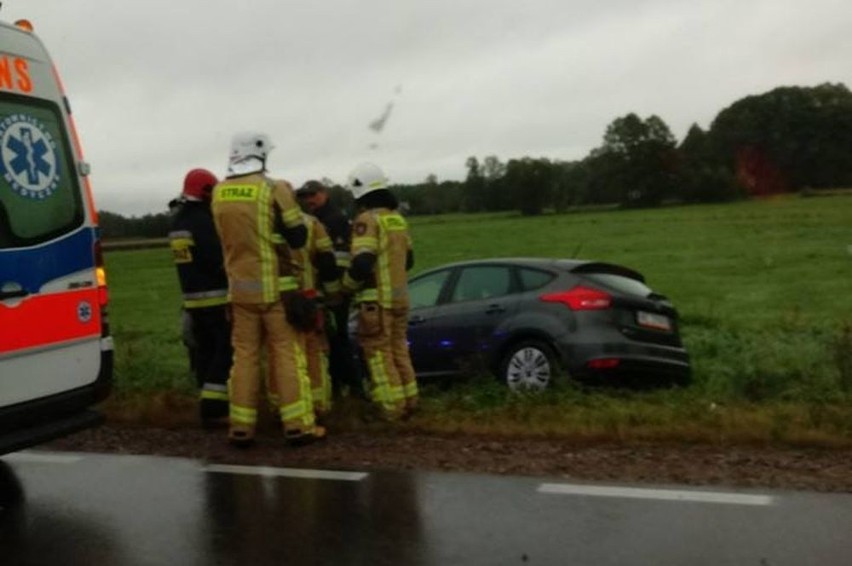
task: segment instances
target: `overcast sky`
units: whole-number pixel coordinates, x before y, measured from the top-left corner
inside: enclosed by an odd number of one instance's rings
[[[464,179],[467,156],[582,158],[601,142],[607,124],[628,112],[662,117],[680,141],[693,122],[707,129],[716,114],[739,98],[787,85],[810,86],[825,82],[852,84],[852,2],[845,0],[433,0],[149,0],[141,3],[116,0],[5,0],[0,15],[6,22],[28,17],[56,60],[74,110],[92,177],[98,208],[128,215],[163,212],[169,199],[179,192],[186,170],[200,166],[224,174],[230,138],[237,131],[260,129],[270,135],[276,147],[269,159],[270,174],[299,185],[309,178],[328,177],[343,182],[352,166],[365,159],[377,162],[394,182],[418,182],[433,172],[441,179]],[[380,133],[369,128],[392,101],[394,108]]]

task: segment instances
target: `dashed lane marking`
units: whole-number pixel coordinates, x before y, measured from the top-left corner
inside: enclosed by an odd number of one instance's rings
[[[209,465],[202,468],[209,473],[218,473],[248,475],[254,475],[266,477],[283,477],[305,479],[315,479],[358,482],[362,480],[369,475],[363,472],[351,472],[324,470],[280,468],[257,466],[223,465]]]
[[[560,484],[545,483],[540,485],[537,491],[540,493],[564,495],[660,500],[667,501],[762,506],[774,505],[775,501],[774,497],[766,495],[753,495],[733,493],[658,489]]]

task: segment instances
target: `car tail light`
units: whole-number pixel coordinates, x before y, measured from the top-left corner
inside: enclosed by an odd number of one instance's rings
[[[586,365],[590,369],[598,370],[609,369],[614,369],[620,365],[620,359],[616,358],[603,358],[601,359],[596,359],[588,361]]]
[[[610,308],[612,303],[612,297],[609,293],[596,289],[581,286],[577,286],[567,291],[550,293],[540,296],[540,300],[544,302],[552,302],[561,303],[567,306],[572,310],[604,310]]]

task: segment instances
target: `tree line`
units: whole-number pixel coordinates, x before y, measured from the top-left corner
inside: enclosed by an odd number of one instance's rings
[[[633,112],[615,119],[605,129],[601,144],[579,161],[523,157],[501,161],[496,155],[466,159],[466,178],[461,181],[441,181],[433,174],[421,183],[392,185],[392,189],[410,215],[513,210],[532,216],[547,210],[562,211],[581,206],[608,205],[627,207],[651,207],[669,203],[694,203],[717,202],[810,189],[852,187],[852,92],[843,84],[826,83],[813,87],[780,87],[766,93],[742,98],[720,112],[706,131],[694,123],[680,144],[662,118],[653,115],[642,118]],[[163,237],[168,231],[168,213],[129,218],[103,211],[100,222],[105,237]],[[327,181],[334,201],[351,211],[351,197],[341,186]]]

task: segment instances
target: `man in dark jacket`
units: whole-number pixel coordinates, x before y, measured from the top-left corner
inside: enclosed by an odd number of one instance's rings
[[[227,382],[232,361],[230,326],[227,316],[228,296],[228,283],[223,264],[222,250],[212,217],[210,204],[212,190],[218,181],[212,173],[203,169],[193,169],[186,174],[181,196],[175,204],[169,236],[183,297],[183,308],[190,324],[192,365],[200,392],[200,418],[204,426],[227,425],[229,410]]]
[[[354,361],[354,350],[348,334],[349,299],[328,305],[332,317],[331,324],[327,325],[329,344],[329,368],[334,396],[339,398],[347,386],[354,395],[364,396],[363,379],[360,369]],[[338,269],[338,279],[350,267],[351,223],[344,213],[332,202],[327,188],[319,181],[309,180],[297,192],[298,200],[305,210],[319,219],[331,239]]]

